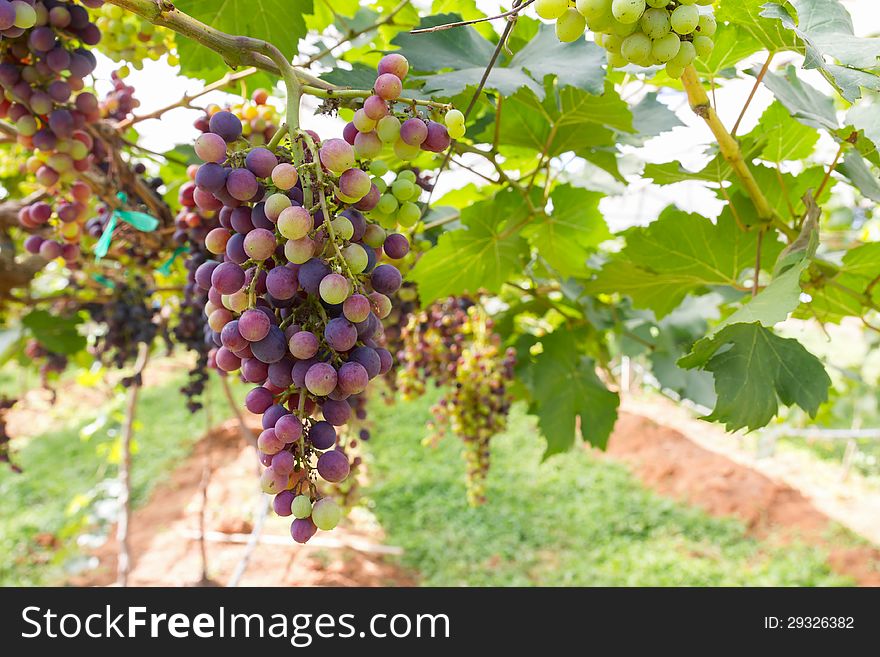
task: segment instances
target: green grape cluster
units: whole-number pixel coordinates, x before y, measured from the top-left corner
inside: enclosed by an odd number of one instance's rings
[[[393,230],[398,226],[402,228],[411,228],[417,224],[421,217],[422,211],[418,201],[424,191],[421,186],[416,172],[407,168],[396,172],[390,171],[385,160],[373,160],[368,170],[372,176],[372,184],[376,186],[379,196],[377,204],[367,215],[386,230]]]
[[[536,0],[535,5],[538,15],[549,20],[555,20],[557,35],[561,41],[575,41],[587,28],[595,33],[595,42],[607,50],[609,66],[620,67],[630,64],[646,67],[664,64],[670,77],[679,78],[687,67],[698,57],[706,58],[712,52],[714,45],[713,36],[716,30],[716,22],[711,10],[712,0]],[[699,6],[709,7],[708,11],[701,11]]]
[[[101,45],[101,52],[116,62],[128,62],[136,69],[141,69],[145,60],[157,61],[164,55],[168,54],[168,63],[172,66],[179,64],[173,31],[155,25],[131,12],[126,11],[116,5],[106,3],[99,8],[92,10],[92,19],[103,33],[115,35],[113,39],[104,39]],[[127,77],[128,68],[123,66],[120,70],[120,78]]]

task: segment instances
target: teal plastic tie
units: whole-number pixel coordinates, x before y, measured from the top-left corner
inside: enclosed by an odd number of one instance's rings
[[[109,251],[112,241],[113,234],[120,220],[143,232],[154,232],[159,226],[159,220],[146,213],[116,209],[112,212],[107,225],[101,237],[93,249],[96,260],[105,257]],[[123,192],[118,192],[117,197],[123,205],[128,202],[128,196]]]

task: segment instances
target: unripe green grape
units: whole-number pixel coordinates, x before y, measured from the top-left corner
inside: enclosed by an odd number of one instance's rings
[[[405,169],[400,171],[397,175],[397,179],[402,180],[406,180],[414,184],[417,182],[417,177],[414,171],[409,169]]]
[[[646,4],[652,8],[666,8],[669,3],[669,0],[647,0]]]
[[[352,238],[354,231],[353,223],[346,217],[340,216],[334,219],[330,222],[335,234],[343,240],[348,240]]]
[[[613,0],[612,5],[612,13],[615,19],[626,24],[633,24],[638,22],[646,8],[646,4],[645,0]]]
[[[610,14],[611,4],[611,0],[577,0],[576,5],[577,9],[588,21],[592,19],[599,18],[604,15]]]
[[[568,8],[568,0],[536,0],[535,5],[536,13],[542,18],[549,20],[553,20],[557,19],[565,13]]]
[[[353,274],[358,274],[364,271],[368,264],[368,257],[363,247],[357,244],[351,244],[340,251]]]
[[[682,41],[679,52],[670,62],[679,67],[685,68],[691,64],[696,57],[696,50],[693,44],[688,41]]]
[[[606,31],[609,31],[614,34],[621,37],[625,37],[637,31],[639,28],[638,22],[630,24],[623,23],[613,18],[612,17],[609,27]]]
[[[613,68],[618,68],[626,66],[629,62],[621,54],[613,53],[609,52],[607,56],[608,65]]]
[[[421,148],[418,146],[412,146],[401,140],[397,140],[394,144],[393,151],[398,158],[404,161],[410,161],[418,157],[421,152]]]
[[[673,59],[679,52],[681,45],[680,37],[676,34],[671,33],[653,41],[652,48],[652,55],[655,60],[660,63],[666,63]]]
[[[385,192],[387,188],[387,184],[383,178],[379,177],[372,178],[372,183],[376,186],[380,193],[380,194]]]
[[[699,11],[697,7],[689,5],[681,5],[673,11],[670,18],[670,22],[673,30],[679,34],[684,35],[692,33],[696,28],[699,22]]]
[[[394,230],[397,226],[397,222],[395,214],[388,215],[374,212],[371,216],[377,221],[378,221],[381,227],[387,230]]]
[[[594,33],[594,44],[604,47],[605,45],[605,40],[608,35],[601,33]]]
[[[396,212],[399,206],[398,200],[391,194],[385,194],[382,195],[375,209],[381,214],[390,215]]]
[[[614,20],[609,10],[609,12],[593,18],[587,19],[587,28],[591,31],[598,34],[606,31]]]
[[[298,495],[293,501],[291,505],[292,515],[296,518],[302,519],[307,518],[311,515],[312,509],[312,504],[307,495]]]
[[[421,211],[415,203],[407,202],[402,204],[396,215],[397,223],[404,228],[409,228],[415,225],[419,220],[421,216]]]
[[[462,112],[456,109],[453,109],[448,111],[444,118],[447,129],[457,125],[464,125],[465,118]]]
[[[623,41],[621,37],[611,34],[613,35],[604,35],[604,37],[602,45],[609,53],[621,54],[621,45]]]
[[[466,129],[464,123],[449,126],[447,128],[450,138],[455,140],[459,139],[465,135]]]
[[[684,67],[678,65],[671,61],[666,64],[666,71],[668,76],[674,79],[678,79],[681,78],[684,72]]]
[[[569,8],[557,19],[556,26],[556,33],[559,40],[565,42],[572,42],[580,38],[584,34],[586,27],[586,20],[575,8]]]
[[[652,44],[651,39],[646,35],[640,32],[637,32],[625,38],[621,45],[621,55],[630,62],[635,63],[645,62],[651,56]]]
[[[370,173],[374,176],[380,177],[386,174],[389,169],[387,163],[383,160],[376,159],[372,161],[369,168]]]
[[[664,9],[651,8],[646,10],[639,22],[642,31],[652,39],[657,39],[669,33],[671,28],[670,25],[668,12]]]
[[[400,122],[396,117],[388,115],[382,118],[377,124],[376,131],[381,141],[385,143],[390,143],[394,142],[398,139],[400,132]]]
[[[408,199],[412,196],[414,189],[414,184],[407,180],[398,178],[391,186],[392,193],[397,199],[402,201]]]
[[[332,498],[326,497],[315,502],[311,514],[315,526],[322,530],[328,531],[334,529],[342,518],[342,511]]]
[[[697,31],[703,36],[710,37],[714,35],[717,29],[717,23],[715,17],[710,14],[702,14],[699,19]]]
[[[710,37],[701,35],[694,37],[693,42],[697,57],[704,58],[708,57],[711,54],[714,47],[714,42]]]

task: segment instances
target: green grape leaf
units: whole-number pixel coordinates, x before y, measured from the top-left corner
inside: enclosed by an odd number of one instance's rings
[[[331,84],[341,87],[348,87],[354,89],[371,89],[376,81],[376,68],[359,62],[354,62],[350,70],[338,67],[321,75],[321,79]]]
[[[22,318],[22,323],[41,344],[51,351],[67,355],[80,351],[86,347],[86,337],[78,332],[77,327],[81,324],[81,320],[78,316],[61,317],[42,310],[33,310]]]
[[[824,322],[838,323],[845,317],[861,317],[865,309],[859,295],[870,294],[873,304],[880,304],[880,285],[872,284],[880,275],[880,243],[875,242],[862,245],[849,250],[843,257],[839,271],[827,285],[821,279],[808,289],[812,300],[802,305],[796,316],[804,318],[816,318]]]
[[[764,78],[764,83],[795,118],[806,125],[834,132],[840,127],[832,99],[813,87],[801,81],[798,77],[794,66],[789,66],[783,75],[767,72]]]
[[[604,449],[617,417],[619,396],[605,387],[596,374],[594,361],[581,353],[575,332],[560,329],[540,339],[543,349],[526,367],[523,376],[531,396],[530,412],[538,417],[539,426],[547,442],[545,457],[571,449],[575,443],[577,428],[577,419],[580,418],[580,432],[583,439],[596,447]]]
[[[817,190],[825,176],[825,169],[821,166],[814,166],[797,175],[779,172],[778,168],[762,165],[752,166],[752,172],[770,205],[780,217],[800,218],[804,209],[802,199],[809,190]],[[753,212],[753,203],[748,197],[738,179],[728,190],[728,194],[741,217]],[[830,179],[817,202],[822,203],[829,198],[836,181]]]
[[[305,17],[306,26],[311,30],[322,31],[328,26],[338,23],[344,23],[340,25],[343,30],[350,25],[352,19],[358,12],[360,8],[360,0],[313,0],[313,12]]]
[[[568,43],[560,42],[552,25],[542,23],[538,32],[510,61],[509,67],[525,69],[536,81],[542,83],[541,97],[546,76],[555,75],[560,87],[571,86],[595,95],[602,94],[605,87],[605,69],[606,57],[604,49],[592,42],[582,39]],[[563,61],[565,66],[559,66]]]
[[[798,160],[807,158],[812,152],[819,138],[819,134],[816,130],[797,121],[793,121],[790,113],[779,101],[775,101],[763,113],[754,131],[757,135],[763,135],[766,139],[765,145],[759,156],[763,159],[777,163],[788,160]]]
[[[298,40],[307,34],[305,16],[314,12],[313,0],[224,0],[218,5],[217,0],[175,0],[175,5],[179,10],[212,27],[231,34],[248,36],[265,40],[277,46],[289,59],[297,52]],[[189,77],[207,79],[220,78],[228,69],[221,56],[191,39],[179,38],[177,42],[181,61],[181,73]]]
[[[598,146],[613,146],[615,142],[615,132],[633,132],[632,113],[609,83],[603,96],[594,96],[573,87],[564,87],[555,94],[548,94],[543,102],[531,89],[522,89],[504,101],[499,140],[499,144],[522,147],[539,154],[554,156],[571,151],[579,153]],[[493,127],[487,130],[486,138],[490,141]]]
[[[701,77],[710,79],[714,79],[721,76],[723,72],[734,67],[738,62],[763,49],[763,45],[753,34],[742,27],[734,24],[720,27],[713,38],[715,42],[713,50],[707,58],[700,57],[695,61],[694,66]]]
[[[618,293],[630,296],[635,307],[652,309],[659,319],[668,314],[681,303],[687,293],[705,286],[727,286],[741,288],[741,276],[745,270],[754,268],[758,231],[741,231],[731,216],[722,214],[715,225],[707,218],[670,207],[665,210],[657,220],[645,228],[635,228],[627,232],[627,246],[600,271],[597,277],[585,285],[586,293]],[[762,267],[769,269],[783,247],[779,242],[765,236],[762,252]]]
[[[878,176],[872,171],[864,158],[855,150],[848,150],[844,157],[843,162],[838,165],[837,169],[846,176],[855,187],[867,198],[876,202],[880,202],[880,182],[878,182]]]
[[[781,338],[759,323],[740,323],[728,325],[711,337],[698,341],[691,354],[679,360],[679,366],[689,369],[698,368],[711,372],[714,376],[717,401],[713,412],[704,419],[724,423],[728,431],[735,431],[745,427],[750,431],[767,425],[777,413],[781,403],[787,406],[797,405],[813,417],[827,398],[831,382],[821,362],[794,339]]]
[[[860,85],[876,88],[880,79],[875,73],[859,69],[874,69],[880,64],[880,38],[860,38],[855,36],[851,17],[846,9],[836,0],[789,0],[797,12],[797,21],[782,5],[767,2],[762,11],[761,16],[778,20],[780,24],[799,38],[804,47],[804,69],[819,69],[829,82],[851,103],[861,96]],[[826,57],[835,59],[846,66],[829,67]]]
[[[515,227],[527,219],[529,211],[519,195],[512,191],[500,193],[493,199],[476,203],[462,211],[461,222],[466,228],[444,232],[436,244],[419,261],[408,277],[419,285],[420,297],[424,306],[439,298],[466,292],[474,293],[482,289],[497,293],[505,281],[522,266],[528,251],[528,244]]]
[[[634,135],[623,135],[621,141],[633,145],[642,145],[649,139],[684,125],[675,113],[664,104],[658,101],[656,92],[648,92],[639,103],[635,104],[632,108]]]
[[[799,50],[796,37],[776,19],[762,16],[763,7],[768,0],[722,0],[717,4],[716,17],[719,22],[728,22],[750,34],[752,38],[758,41],[764,49],[773,52],[784,50]],[[724,32],[722,27],[718,32]]]
[[[586,262],[591,250],[602,242],[612,237],[599,211],[599,202],[603,195],[568,185],[561,185],[555,188],[551,196],[553,211],[549,214],[531,221],[523,231],[523,235],[528,238],[531,244],[546,261],[552,267],[564,276],[585,276],[587,271]]]

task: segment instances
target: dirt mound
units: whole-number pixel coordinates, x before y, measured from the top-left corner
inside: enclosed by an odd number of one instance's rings
[[[662,494],[701,508],[713,516],[733,516],[743,521],[752,536],[786,541],[799,540],[829,550],[829,562],[834,570],[852,577],[862,586],[880,586],[880,550],[870,547],[841,548],[827,542],[835,524],[801,493],[785,484],[776,482],[756,471],[697,445],[679,432],[641,416],[622,413],[609,442],[608,457],[625,462],[647,486]]]
[[[253,449],[242,439],[237,423],[230,421],[219,426],[200,440],[192,453],[172,474],[169,481],[155,490],[149,502],[132,515],[130,542],[133,563],[129,583],[134,586],[226,585],[230,580],[246,548],[244,541],[251,530],[259,501],[256,489],[257,464]],[[370,549],[381,549],[382,531],[363,514],[355,513],[332,533],[320,533],[313,540],[317,545],[298,546],[289,538],[288,524],[270,512],[262,535],[264,539],[254,551],[240,584],[246,586],[403,586],[415,584],[415,578]],[[100,563],[99,567],[72,582],[76,585],[111,585],[115,582],[117,542],[112,538],[94,553]],[[202,498],[201,485],[206,466],[210,471],[205,520],[206,534],[216,540],[205,542],[209,569],[207,582],[201,582],[200,548],[197,539]],[[258,426],[254,418],[248,418],[255,430]],[[339,547],[353,544],[364,548]]]

